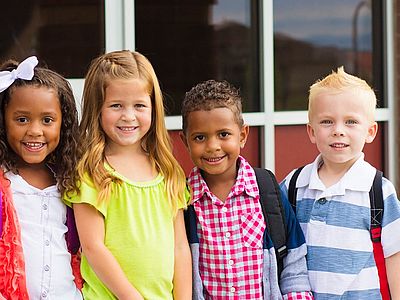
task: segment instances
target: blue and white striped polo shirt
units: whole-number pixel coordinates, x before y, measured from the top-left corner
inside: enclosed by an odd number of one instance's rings
[[[311,286],[315,299],[360,299],[381,299],[378,274],[373,254],[373,248],[370,236],[370,207],[369,192],[375,175],[376,169],[364,160],[363,154],[335,185],[326,188],[318,176],[318,166],[322,163],[320,155],[313,163],[305,166],[297,180],[297,216],[304,233],[308,250],[307,261]],[[383,177],[384,216],[382,222],[382,244],[385,258],[400,251],[400,203],[397,198],[393,184]],[[282,183],[287,188],[293,172],[291,172]]]

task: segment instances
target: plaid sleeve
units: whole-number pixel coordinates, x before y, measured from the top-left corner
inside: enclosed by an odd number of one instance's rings
[[[287,294],[283,295],[283,300],[300,300],[298,299],[306,300],[310,300],[314,299],[312,293],[308,291],[303,291],[305,292],[291,292]]]

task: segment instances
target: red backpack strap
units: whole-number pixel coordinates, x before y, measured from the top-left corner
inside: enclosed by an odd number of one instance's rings
[[[371,226],[370,230],[371,238],[373,245],[373,250],[375,261],[377,266],[380,284],[380,290],[383,300],[390,300],[390,294],[387,276],[386,271],[385,260],[384,256],[383,249],[381,242],[382,220],[384,209],[382,186],[382,171],[377,170],[371,189],[369,193],[370,198]]]

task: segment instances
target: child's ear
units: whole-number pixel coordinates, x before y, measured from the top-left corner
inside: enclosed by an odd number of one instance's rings
[[[315,144],[316,142],[315,133],[313,128],[312,125],[311,126],[309,122],[307,125],[307,131],[309,138],[311,142],[311,143]]]
[[[245,124],[244,124],[241,129],[240,136],[240,147],[243,148],[244,148],[245,145],[249,134],[249,126]]]
[[[378,126],[377,122],[373,122],[373,123],[368,129],[368,134],[366,138],[366,143],[372,143],[377,134]]]
[[[180,130],[179,135],[182,141],[186,147],[187,148],[188,148],[188,144],[187,141],[186,136],[182,130],[181,132]]]

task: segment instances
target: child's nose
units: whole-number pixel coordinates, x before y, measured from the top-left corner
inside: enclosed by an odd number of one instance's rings
[[[43,134],[43,130],[42,125],[40,122],[32,122],[28,128],[27,134],[30,136],[41,136]]]
[[[336,136],[344,136],[345,134],[344,127],[340,124],[336,124],[333,129],[333,135]]]
[[[217,138],[211,138],[208,140],[207,147],[208,151],[216,151],[221,149],[221,146]]]
[[[136,113],[134,109],[128,108],[126,109],[124,109],[123,112],[122,116],[122,120],[127,121],[132,121],[136,120]]]

